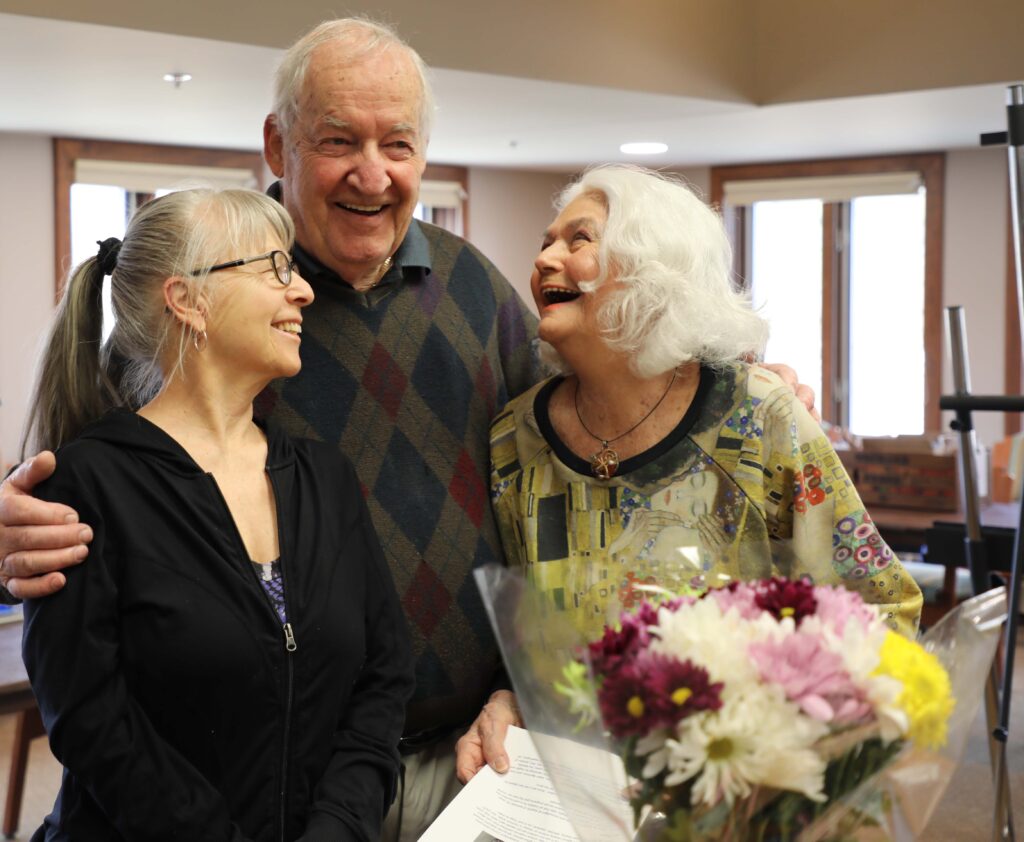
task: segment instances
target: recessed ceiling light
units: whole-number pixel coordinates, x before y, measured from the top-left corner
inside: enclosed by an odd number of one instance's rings
[[[660,154],[666,152],[668,148],[667,144],[659,142],[631,142],[620,145],[620,153],[632,155],[647,155]]]
[[[175,88],[179,88],[184,83],[192,80],[192,75],[185,72],[173,72],[164,74],[163,79],[165,81],[173,84]]]

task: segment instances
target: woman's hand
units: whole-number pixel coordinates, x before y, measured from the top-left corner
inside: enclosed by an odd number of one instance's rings
[[[465,785],[486,763],[499,773],[507,772],[510,762],[503,746],[509,725],[522,726],[523,722],[513,692],[506,690],[498,690],[493,693],[477,718],[466,733],[456,744],[456,773],[459,780]]]
[[[18,599],[45,597],[61,589],[65,583],[65,576],[57,571],[81,562],[88,554],[88,542],[92,540],[92,530],[79,522],[75,510],[65,505],[38,500],[31,495],[36,485],[51,476],[56,466],[55,455],[45,450],[25,462],[0,485],[0,585]]]
[[[799,382],[797,372],[790,366],[783,364],[776,364],[758,363],[759,366],[777,375],[794,393],[797,398],[807,409],[816,422],[821,422],[821,415],[815,407],[815,394],[812,388]]]

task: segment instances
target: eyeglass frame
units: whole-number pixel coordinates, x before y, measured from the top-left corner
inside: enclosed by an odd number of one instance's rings
[[[292,276],[296,268],[294,259],[286,252],[280,249],[275,249],[268,253],[257,256],[225,262],[203,269],[194,270],[189,274],[196,276],[245,265],[265,259],[270,260],[275,277],[281,285],[286,287],[290,285]],[[282,279],[274,259],[274,255],[280,253],[286,257],[287,279]]]

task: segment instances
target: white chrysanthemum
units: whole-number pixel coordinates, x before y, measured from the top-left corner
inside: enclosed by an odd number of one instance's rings
[[[828,731],[825,725],[800,714],[798,706],[785,700],[780,690],[773,686],[750,685],[725,698],[721,710],[696,715],[681,721],[677,739],[666,741],[667,785],[674,786],[696,777],[692,791],[692,802],[713,805],[724,799],[730,805],[737,799],[749,795],[753,786],[763,785],[800,792],[815,800],[821,800],[825,763],[811,747]]]
[[[880,728],[880,736],[886,743],[905,736],[909,728],[909,720],[906,712],[897,702],[903,691],[903,683],[889,675],[874,675],[867,679],[864,686],[866,696],[874,709]]]
[[[648,756],[641,774],[642,778],[649,779],[657,775],[665,768],[668,757],[668,752],[666,748],[666,742],[672,733],[669,729],[660,728],[652,731],[648,734],[638,739],[635,748],[635,753],[639,756]]]
[[[725,694],[758,681],[758,671],[747,654],[748,644],[777,633],[778,624],[769,616],[755,620],[743,620],[735,609],[723,614],[715,599],[702,599],[673,613],[663,609],[659,614],[659,625],[650,630],[657,638],[651,641],[650,651],[672,656],[681,660],[689,659],[707,670],[712,682],[725,682]]]

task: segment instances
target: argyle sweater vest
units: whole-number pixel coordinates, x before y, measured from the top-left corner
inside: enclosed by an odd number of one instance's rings
[[[508,400],[537,381],[532,346],[537,320],[498,270],[467,242],[437,227],[419,223],[430,245],[432,271],[412,270],[403,279],[368,296],[357,294],[322,267],[306,269],[317,299],[303,312],[302,371],[295,377],[273,383],[257,402],[257,411],[280,422],[290,434],[334,443],[353,461],[409,624],[414,646],[417,688],[407,714],[406,734],[439,726],[457,726],[475,717],[493,685],[500,666],[500,656],[472,575],[475,567],[504,559],[488,496],[488,432],[490,421]]]

